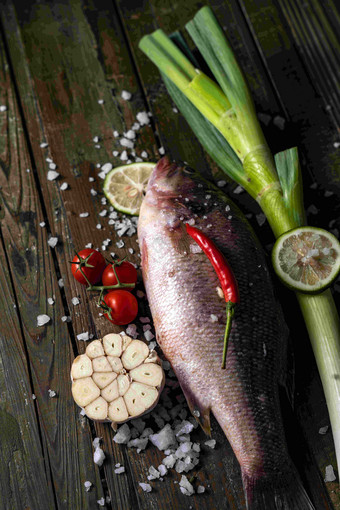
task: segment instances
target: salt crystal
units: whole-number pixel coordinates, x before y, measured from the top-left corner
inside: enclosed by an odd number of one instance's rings
[[[210,316],[211,322],[216,322],[218,321],[218,317],[214,314],[211,314]]]
[[[134,252],[133,248],[129,248],[128,251],[130,254],[133,254]]]
[[[98,177],[104,180],[106,176],[105,172],[99,172],[98,175]]]
[[[95,178],[94,180],[94,177],[89,177],[88,181],[89,179],[89,182],[94,182]]]
[[[236,194],[241,194],[244,190],[245,189],[241,186],[239,185],[234,189],[233,193]]]
[[[137,290],[136,294],[138,298],[142,298],[146,295],[145,294],[143,291],[139,290]]]
[[[85,489],[87,492],[90,491],[92,484],[90,481],[85,481],[84,483]]]
[[[336,148],[339,148],[340,147],[340,143],[338,142],[334,142],[333,146]]]
[[[98,102],[98,104],[104,104],[104,100],[103,99],[99,99]]]
[[[125,472],[125,467],[123,466],[117,468],[113,471],[117,474],[120,474]]]
[[[324,196],[327,198],[333,195],[334,193],[331,191],[325,191]]]
[[[77,297],[73,297],[71,300],[72,304],[75,306],[79,304],[80,302],[79,298]]]
[[[205,487],[201,485],[200,484],[197,488],[197,492],[198,494],[206,492],[205,491]]]
[[[125,90],[123,90],[121,94],[122,99],[127,101],[131,99],[132,95],[131,93]]]
[[[227,183],[227,182],[223,180],[219,180],[218,182],[217,180],[217,186],[221,188],[222,187],[224,187]]]
[[[113,440],[118,444],[127,444],[131,438],[131,434],[129,426],[126,422],[118,429],[117,433],[113,436]]]
[[[81,341],[81,340],[86,341],[90,340],[89,339],[89,332],[87,331],[77,335],[77,339]]]
[[[140,322],[144,324],[145,323],[150,323],[150,318],[148,317],[139,317]]]
[[[121,154],[120,158],[122,161],[126,161],[128,158],[127,152],[125,149]]]
[[[160,155],[164,155],[165,153],[165,149],[162,147],[161,146],[158,150],[158,151]]]
[[[148,125],[150,121],[149,118],[148,114],[144,111],[137,113],[136,117],[138,121],[141,125],[141,126],[146,125]]]
[[[271,116],[267,114],[263,113],[259,112],[261,113],[258,113],[258,117],[261,122],[262,122],[267,126],[269,123],[271,119]]]
[[[157,345],[155,341],[151,342],[150,341],[148,348],[149,346],[149,350],[151,351],[155,349]]]
[[[336,480],[336,477],[334,473],[334,469],[333,469],[332,465],[327,465],[325,469],[325,476],[324,481],[327,482],[331,482]]]
[[[99,216],[103,217],[107,215],[107,210],[102,210],[99,214]]]
[[[311,214],[315,215],[318,214],[319,210],[313,203],[312,205],[310,205],[307,209],[307,214]]]
[[[139,449],[140,450],[144,450],[146,447],[148,442],[148,438],[134,438],[136,439],[132,439],[127,443],[128,447],[134,447]]]
[[[273,124],[279,128],[281,130],[283,130],[285,127],[285,122],[286,122],[284,118],[280,116],[275,116],[273,120]]]
[[[152,434],[149,438],[152,443],[160,450],[166,450],[170,446],[176,443],[175,436],[173,431],[171,428],[170,424],[166,424],[157,434]]]
[[[48,143],[44,142],[40,144],[41,149],[42,148],[44,148],[48,147]]]
[[[151,492],[152,490],[152,488],[150,484],[139,482],[139,486],[141,487],[144,492]]]
[[[42,326],[46,324],[51,320],[49,316],[45,314],[42,314],[37,316],[37,326]]]
[[[192,226],[195,225],[195,220],[196,219],[192,218],[188,220],[187,223]]]
[[[143,158],[147,158],[148,157],[148,153],[144,150],[143,152],[142,150],[141,157]]]
[[[113,133],[114,137],[118,137],[119,136],[119,132],[116,130],[114,130]]]
[[[47,174],[47,180],[52,181],[58,178],[60,174],[57,172],[53,170],[49,170]]]
[[[40,227],[43,227],[41,228],[45,227],[46,223],[44,221],[39,223]]]
[[[127,139],[134,140],[136,138],[136,134],[134,130],[130,129],[132,130],[128,130],[126,134],[125,132],[125,136]],[[135,153],[133,150],[132,153],[133,157],[135,154]]]
[[[56,392],[53,390],[49,389],[48,392],[49,397],[52,398],[56,396]]]
[[[58,237],[53,237],[53,236],[48,239],[48,244],[51,248],[55,248],[56,244],[57,246],[58,241]]]
[[[179,483],[180,489],[182,493],[188,496],[191,496],[193,493],[194,495],[194,489],[192,485],[184,474],[182,477]]]
[[[321,427],[319,430],[319,434],[324,435],[327,433],[329,427],[327,426],[323,426],[325,427]]]
[[[162,464],[163,464],[169,469],[173,468],[175,465],[177,461],[177,460],[174,454],[171,454],[167,456],[162,460]]]
[[[146,340],[149,341],[150,341],[155,337],[153,333],[149,330],[145,332],[144,335]]]
[[[100,466],[102,465],[105,459],[105,454],[103,450],[98,446],[94,448],[96,449],[95,450],[93,456],[94,463]]]
[[[157,470],[156,470],[154,466],[150,466],[149,469],[149,474],[147,478],[149,479],[147,480],[151,480],[158,479],[160,476],[160,472]]]
[[[48,298],[47,301],[49,305],[53,305],[55,301],[54,300],[53,298]]]
[[[67,189],[68,189],[69,186],[67,182],[63,182],[60,187],[60,190],[63,191]]]
[[[256,219],[258,223],[259,226],[261,226],[265,223],[266,219],[266,217],[264,213],[260,213],[256,215]]]
[[[124,147],[126,147],[132,149],[134,146],[134,142],[131,140],[127,138],[124,137],[120,139],[120,144]]]
[[[96,143],[100,142],[99,141],[99,137],[97,136],[96,136],[93,138],[93,142]]]
[[[174,113],[178,113],[178,109],[175,107],[172,108],[172,109]]]
[[[123,240],[119,240],[121,241],[116,242],[116,246],[119,248],[123,248],[125,244]]]
[[[97,224],[96,227],[97,229],[101,229],[102,227],[102,225],[101,224]]]
[[[55,170],[57,166],[54,162],[50,162],[52,163],[48,163],[50,164],[48,165],[51,170]]]
[[[90,192],[92,196],[96,196],[97,195],[97,191],[95,189],[91,188],[90,191]]]
[[[84,218],[89,216],[89,213],[88,212],[82,212],[84,213],[80,213],[79,216],[79,217]]]
[[[204,444],[209,447],[213,449],[214,449],[216,444],[216,440],[212,439],[207,441]]]
[[[93,246],[93,244],[91,243],[89,243],[85,245],[85,248],[92,248]]]
[[[183,422],[179,424],[180,425],[176,427],[175,432],[176,437],[181,435],[184,434],[190,434],[192,431],[194,427],[193,428],[193,424],[188,421],[184,420]]]
[[[97,504],[100,506],[105,506],[105,500],[103,496],[102,499],[101,497],[98,501],[97,499]]]
[[[127,328],[126,329],[126,333],[127,335],[132,337],[135,338],[138,336],[137,330],[137,326],[134,324],[129,324]]]
[[[63,288],[64,287],[64,283],[63,278],[61,278],[58,280],[58,284],[60,288]]]

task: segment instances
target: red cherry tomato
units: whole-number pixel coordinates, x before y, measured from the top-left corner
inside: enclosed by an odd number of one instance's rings
[[[111,291],[104,296],[104,302],[109,308],[111,312],[111,319],[107,312],[104,313],[104,315],[108,320],[114,324],[119,325],[123,325],[127,324],[131,322],[136,318],[138,311],[138,305],[137,300],[134,295],[126,290],[121,289]]]
[[[84,285],[88,285],[88,283],[80,270],[81,269],[86,276],[89,281],[92,285],[100,281],[101,277],[107,263],[101,253],[93,249],[88,248],[82,250],[73,258],[72,265],[72,273],[75,279],[80,283]]]
[[[137,279],[137,271],[133,264],[124,260],[121,264],[115,264],[115,270],[119,279],[121,283],[136,283]],[[113,268],[113,264],[109,264],[105,269],[102,276],[102,281],[104,286],[111,286],[117,284],[117,280]],[[133,290],[128,288],[125,290]]]

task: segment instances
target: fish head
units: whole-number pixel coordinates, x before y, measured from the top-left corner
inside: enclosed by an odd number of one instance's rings
[[[195,193],[197,188],[197,184],[191,177],[196,172],[186,165],[171,161],[168,157],[164,156],[156,165],[150,177],[145,197],[141,208],[139,220],[139,231],[143,230],[143,226],[152,224],[157,228],[165,228],[173,230],[179,227],[182,222],[192,216],[192,211],[191,206],[195,199]]]

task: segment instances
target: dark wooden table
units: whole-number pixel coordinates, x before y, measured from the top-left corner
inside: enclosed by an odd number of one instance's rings
[[[110,424],[94,424],[81,416],[72,399],[69,372],[73,358],[87,347],[76,335],[88,330],[96,339],[113,329],[99,314],[93,298],[71,278],[69,259],[90,241],[97,248],[109,237],[112,241],[109,250],[139,262],[136,237],[124,238],[124,248],[116,248],[116,235],[102,211],[102,183],[97,165],[109,162],[116,166],[122,161],[111,152],[123,150],[112,131],[122,133],[131,128],[139,111],[152,112],[151,123],[139,131],[135,146],[136,156],[146,149],[149,161],[158,160],[160,146],[173,158],[183,159],[213,179],[219,171],[202,149],[179,113],[175,112],[156,69],[137,48],[141,36],[159,27],[169,32],[182,27],[204,3],[210,4],[223,26],[247,76],[266,136],[274,153],[294,145],[299,147],[305,187],[305,203],[310,224],[339,230],[340,159],[339,154],[340,96],[340,16],[333,0],[224,0],[172,2],[168,0],[26,0],[1,1],[0,82],[0,113],[0,193],[1,245],[0,299],[2,315],[0,333],[0,508],[8,510],[69,508],[81,510],[97,508],[99,498],[109,496],[108,509],[245,509],[238,463],[215,421],[212,434],[217,440],[217,450],[203,449],[196,477],[208,490],[190,498],[181,494],[175,482],[181,476],[173,472],[161,482],[153,482],[153,492],[144,494],[137,483],[146,481],[149,465],[159,465],[163,455],[151,445],[142,454],[113,442]],[[317,509],[340,508],[339,483],[323,483],[326,465],[336,465],[331,431],[321,436],[318,430],[330,422],[309,342],[294,301],[276,282],[291,334],[296,367],[296,381],[294,411],[283,401],[285,423],[290,449]],[[235,185],[229,183],[226,189],[245,212],[267,250],[274,240],[267,224],[260,227],[257,221],[258,206],[244,194],[232,194]],[[92,439],[99,435],[107,458],[101,469],[93,463]],[[47,180],[48,158],[56,162],[59,179]],[[46,313],[52,318],[46,326],[37,327],[37,316]],[[126,467],[123,475],[113,473],[117,462]],[[204,441],[204,433],[197,429],[192,436],[198,441]],[[47,244],[51,235],[59,238],[55,249]],[[124,89],[133,95],[128,102],[120,96]],[[84,481],[93,482],[91,491],[85,492]],[[81,303],[75,307],[70,300],[77,295]],[[72,322],[62,322],[62,316],[71,316]],[[340,284],[335,285],[335,296],[339,296]],[[78,214],[87,211],[89,216],[82,219]],[[56,397],[50,398],[48,390],[56,391]],[[54,305],[47,304],[48,297],[53,297]]]

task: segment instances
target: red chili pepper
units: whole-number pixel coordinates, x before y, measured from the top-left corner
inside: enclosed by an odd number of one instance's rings
[[[224,339],[224,344],[222,364],[222,369],[225,369],[228,340],[230,335],[231,328],[235,305],[239,302],[239,293],[236,279],[224,256],[212,241],[200,230],[186,223],[186,231],[196,242],[207,256],[208,257],[216,272],[222,287],[226,303],[226,312],[227,318]]]

